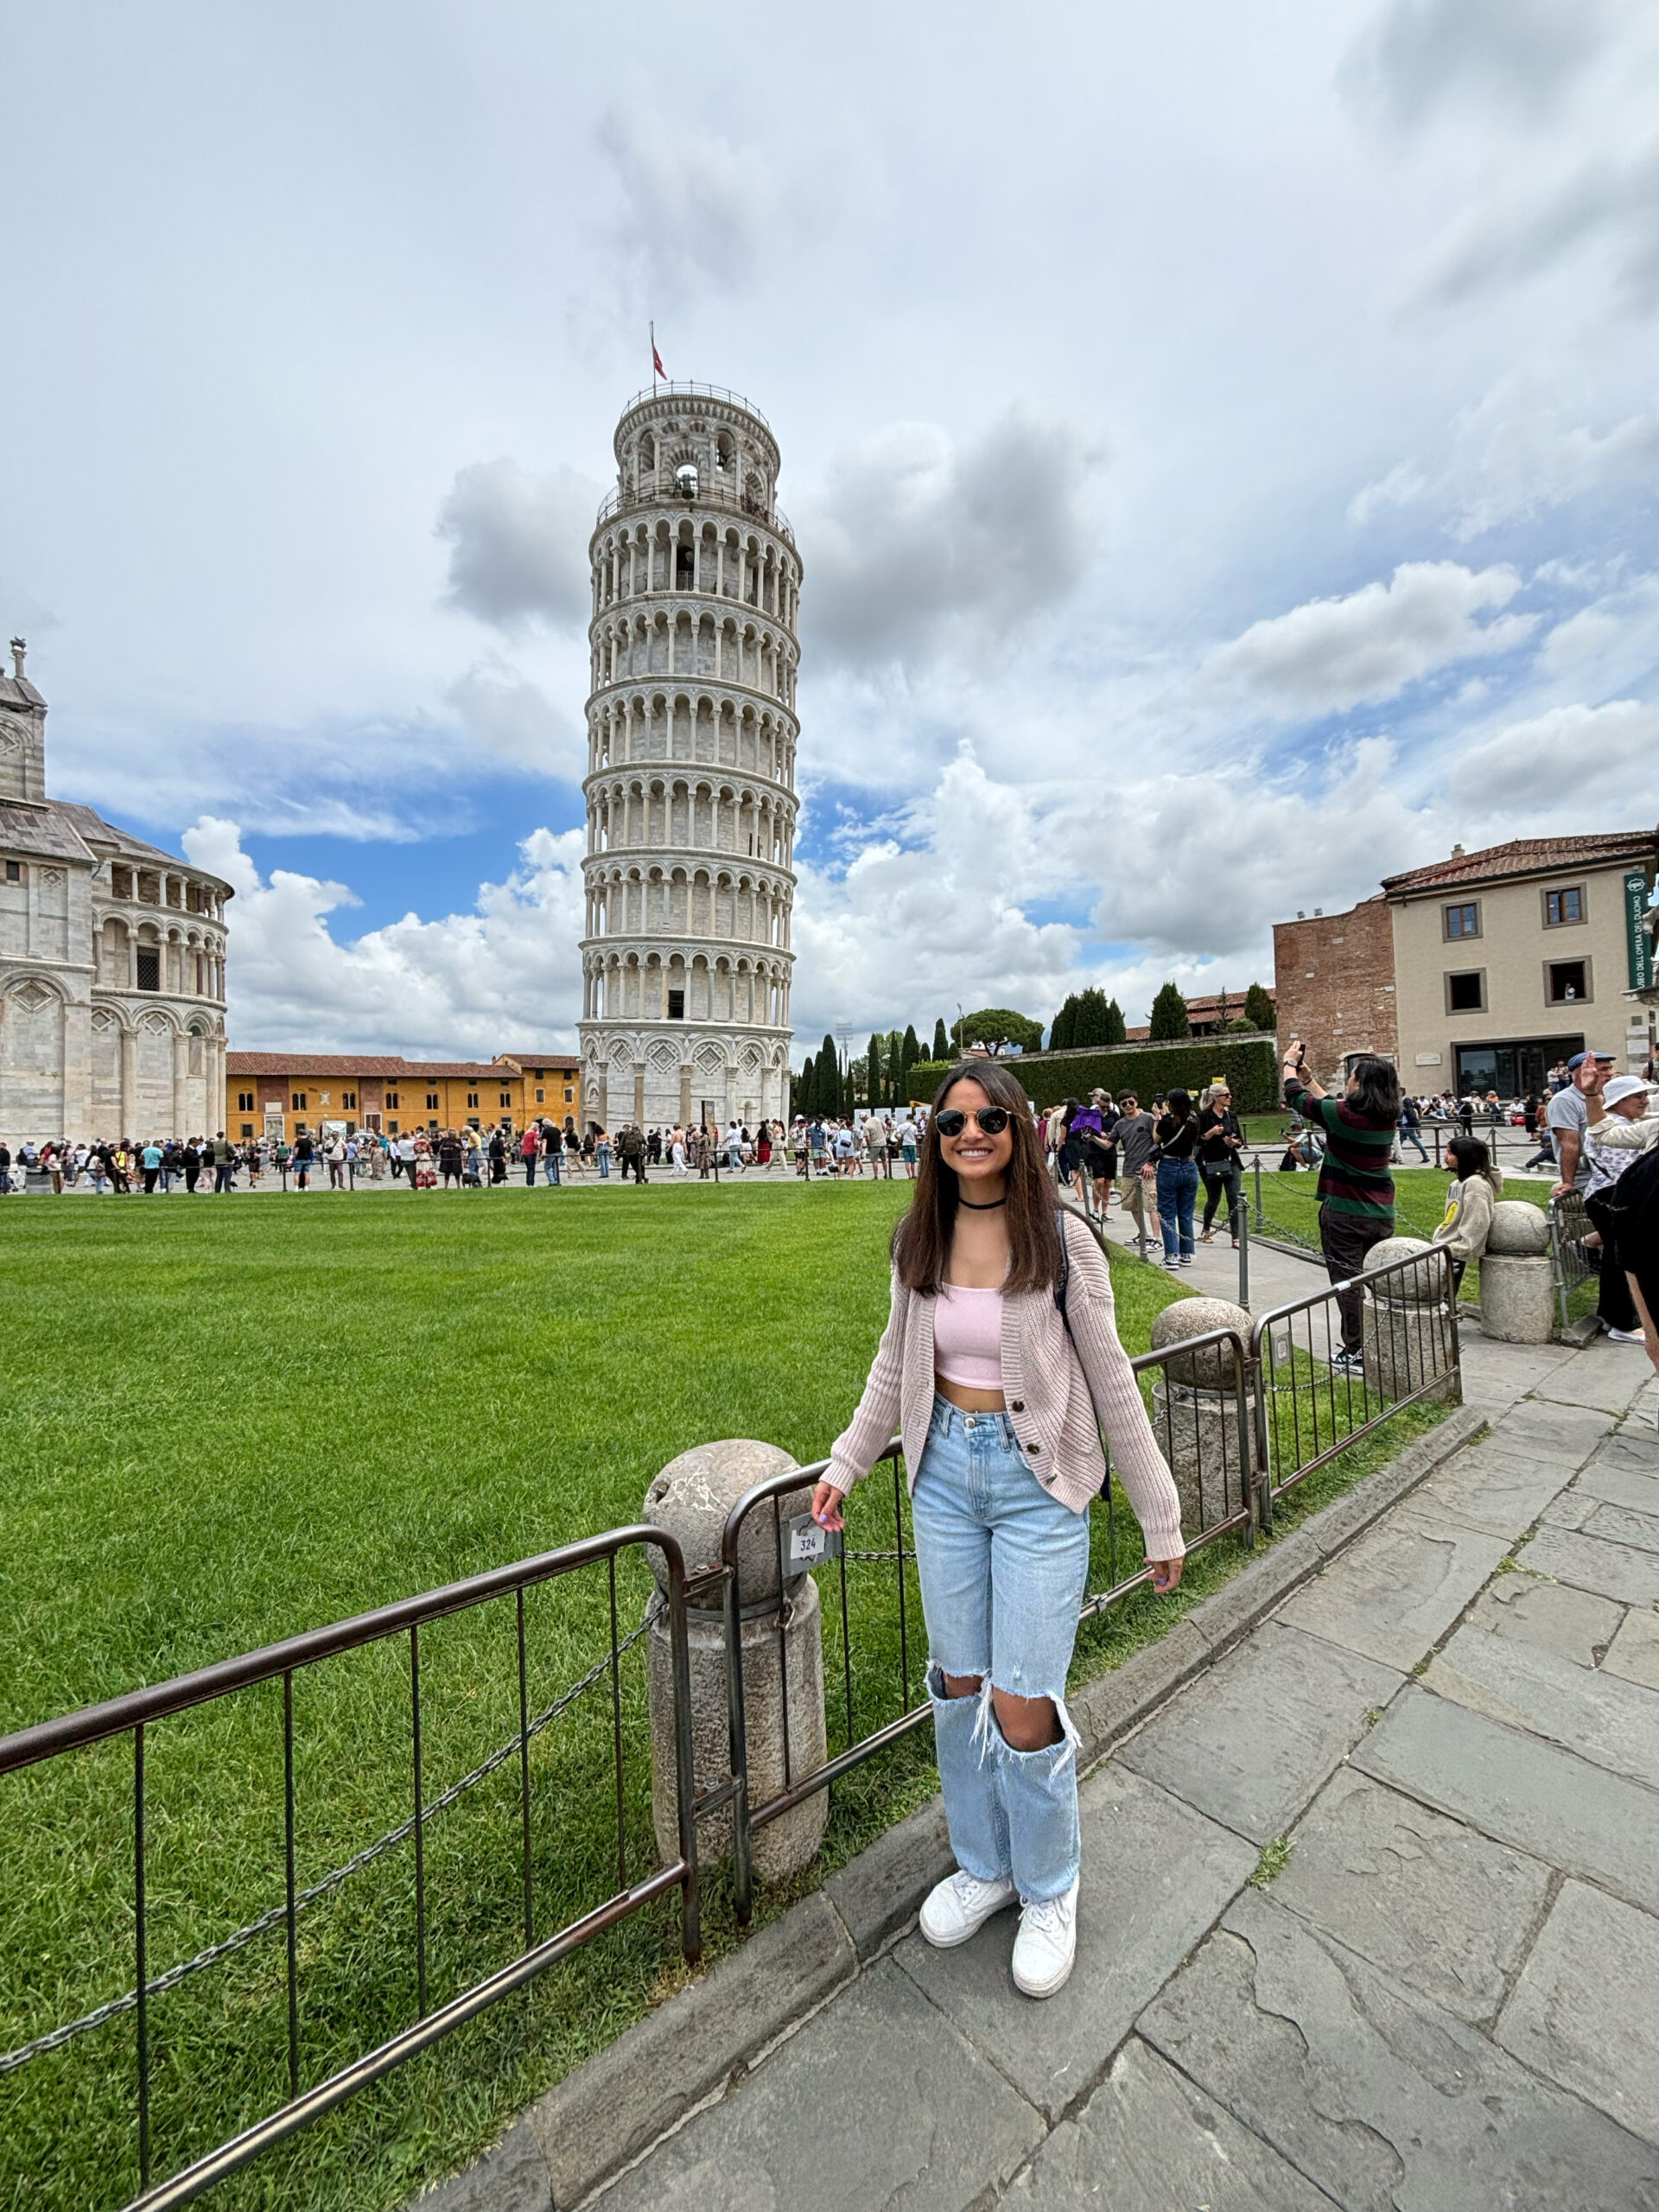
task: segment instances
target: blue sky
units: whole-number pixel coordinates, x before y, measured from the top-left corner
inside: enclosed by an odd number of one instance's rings
[[[232,875],[231,1027],[236,1043],[456,1052],[574,1040],[579,972],[586,533],[610,479],[614,417],[648,372],[648,318],[672,373],[745,390],[773,423],[804,563],[797,1039],[932,1019],[963,997],[1050,1016],[1067,990],[1098,982],[1136,1019],[1166,975],[1197,990],[1268,975],[1274,918],[1348,901],[1456,842],[1652,823],[1659,812],[1658,19],[1632,0],[1194,0],[1180,11],[1064,4],[1026,38],[1000,7],[844,8],[827,20],[734,4],[713,37],[683,10],[642,0],[627,29],[512,0],[479,12],[417,0],[269,12],[162,3],[139,16],[38,10],[9,34],[7,499],[0,513],[0,612],[51,702],[51,785]]]

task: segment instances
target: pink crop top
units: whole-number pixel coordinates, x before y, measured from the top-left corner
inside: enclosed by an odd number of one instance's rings
[[[934,1319],[935,1374],[963,1388],[999,1393],[1003,1388],[1001,1354],[1003,1293],[999,1289],[966,1287],[945,1284],[935,1300]]]

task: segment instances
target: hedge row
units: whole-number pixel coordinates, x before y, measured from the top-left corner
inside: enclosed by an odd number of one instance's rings
[[[1231,1040],[1223,1038],[1184,1043],[1020,1056],[1014,1062],[1029,1096],[1042,1109],[1072,1096],[1083,1098],[1096,1086],[1116,1094],[1132,1089],[1145,1104],[1157,1093],[1179,1084],[1195,1095],[1220,1076],[1230,1084],[1235,1111],[1269,1112],[1280,1103],[1279,1069],[1275,1043],[1266,1038]],[[910,1071],[910,1096],[916,1103],[930,1100],[949,1064],[918,1061]]]

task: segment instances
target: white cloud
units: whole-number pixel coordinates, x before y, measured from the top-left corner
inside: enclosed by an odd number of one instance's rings
[[[1649,498],[1659,478],[1659,410],[1634,412],[1602,431],[1571,417],[1553,395],[1507,378],[1454,421],[1446,461],[1433,474],[1414,461],[1398,463],[1384,478],[1363,488],[1349,505],[1350,518],[1363,526],[1387,508],[1428,505],[1444,512],[1452,534],[1464,543],[1515,518],[1530,518],[1577,499],[1603,493],[1626,499]]]
[[[1344,88],[1400,126],[1414,127],[1443,107],[1471,101],[1531,123],[1561,108],[1607,36],[1620,10],[1606,0],[1387,0],[1343,66]]]
[[[1415,681],[1461,661],[1508,652],[1530,635],[1536,618],[1522,614],[1478,619],[1509,602],[1521,586],[1517,571],[1501,564],[1476,572],[1457,563],[1407,563],[1396,568],[1388,585],[1376,581],[1344,597],[1311,601],[1282,615],[1257,621],[1236,639],[1211,652],[1204,664],[1203,677],[1209,684],[1243,690],[1281,717],[1312,716],[1392,699]]]
[[[447,603],[511,633],[536,620],[558,629],[576,629],[589,617],[591,591],[587,548],[601,494],[594,483],[566,467],[537,474],[506,456],[461,467],[441,507],[435,529],[450,544]]]
[[[1079,581],[1091,542],[1085,504],[1091,478],[1104,459],[1098,443],[1072,423],[1038,417],[1015,407],[963,443],[935,423],[894,423],[835,456],[820,485],[796,505],[804,542],[811,547],[802,614],[808,644],[820,657],[845,665],[924,664],[949,643],[996,644],[1028,619],[1055,606]]]
[[[444,696],[477,743],[499,759],[528,769],[567,779],[579,779],[586,772],[587,750],[582,727],[538,686],[500,663],[478,663],[448,689]]]
[[[776,202],[779,181],[756,147],[741,146],[718,131],[696,129],[660,113],[629,110],[607,112],[599,122],[594,138],[616,202],[601,233],[607,264],[614,272],[620,262],[631,313],[682,308],[702,291],[735,292],[747,283],[760,263],[763,219]],[[666,358],[675,349],[665,332],[658,339]]]
[[[233,884],[227,972],[230,1036],[235,1049],[374,1049],[417,1057],[489,1056],[523,1042],[569,1050],[575,1044],[573,1014],[579,1005],[584,831],[535,830],[519,846],[520,863],[504,883],[481,885],[474,911],[424,922],[413,913],[347,943],[336,939],[328,918],[355,903],[347,887],[282,869],[264,879],[242,848],[236,823],[205,814],[182,837],[186,856]]]
[[[1481,805],[1489,814],[1575,811],[1588,827],[1591,815],[1599,815],[1607,827],[1647,826],[1659,816],[1659,705],[1621,698],[1597,706],[1573,702],[1510,724],[1462,755],[1450,781],[1454,794]]]
[[[1478,207],[1466,218],[1441,256],[1427,286],[1427,296],[1444,306],[1471,299],[1492,288],[1541,276],[1583,251],[1603,256],[1626,307],[1643,316],[1659,307],[1659,141],[1649,140],[1639,151],[1622,156],[1595,156],[1541,184],[1513,211],[1502,203]]]

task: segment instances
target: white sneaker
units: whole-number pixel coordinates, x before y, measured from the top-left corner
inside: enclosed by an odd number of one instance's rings
[[[1609,1326],[1605,1332],[1610,1341],[1621,1344],[1643,1344],[1645,1340],[1641,1331],[1631,1332]]]
[[[922,1936],[935,1948],[951,1948],[969,1941],[988,1919],[1015,1900],[1016,1890],[1010,1876],[993,1882],[982,1881],[964,1870],[957,1871],[934,1887],[922,1905],[918,1922]]]
[[[1013,1955],[1012,1968],[1014,1985],[1023,1994],[1033,1999],[1045,1999],[1057,1993],[1070,1977],[1075,1960],[1077,1904],[1080,1877],[1062,1896],[1051,1900],[1023,1903]]]

